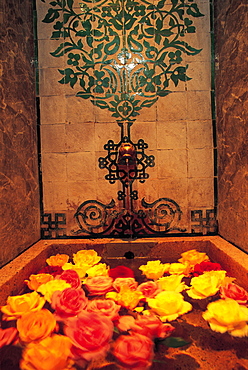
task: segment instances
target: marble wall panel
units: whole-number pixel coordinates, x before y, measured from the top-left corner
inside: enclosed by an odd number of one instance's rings
[[[35,60],[33,32],[33,21],[32,2],[2,0],[0,4],[0,120],[1,159],[0,164],[0,181],[1,185],[0,199],[1,209],[0,226],[1,234],[0,267],[10,261],[40,238],[40,211],[38,171],[37,137],[35,95],[35,75],[34,64]]]
[[[247,103],[248,99],[247,84],[247,38],[248,6],[246,1],[242,0],[215,2],[215,29],[216,51],[216,78],[218,149],[218,173],[219,193],[218,197],[219,229],[221,236],[248,252],[248,229],[247,220],[248,198],[248,135],[247,114],[248,108]]]

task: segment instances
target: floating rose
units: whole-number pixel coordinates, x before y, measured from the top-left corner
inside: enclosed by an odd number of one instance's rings
[[[247,326],[248,318],[248,308],[240,305],[235,300],[229,299],[224,300],[220,299],[220,300],[213,302],[209,303],[207,307],[207,311],[203,312],[203,318],[209,322],[210,328],[214,331],[218,332],[223,333],[227,332],[233,336],[237,337],[241,337],[248,336],[248,324]]]
[[[49,257],[46,261],[49,266],[61,266],[61,267],[66,263],[68,262],[69,258],[69,256],[65,254],[57,254],[57,255]]]
[[[125,266],[119,265],[121,266],[118,266],[109,270],[109,276],[115,279],[119,277],[126,278],[126,277],[130,277],[134,278],[134,274],[133,270]]]
[[[157,283],[161,290],[171,291],[180,292],[187,288],[184,282],[181,282],[183,275],[171,275],[169,276],[163,277],[158,280]]]
[[[192,249],[181,254],[181,258],[178,260],[179,262],[189,266],[192,269],[195,265],[200,263],[204,261],[209,261],[209,257],[205,254],[207,253],[200,252],[194,249]]]
[[[54,279],[53,275],[48,274],[44,273],[40,273],[42,274],[34,274],[30,275],[29,279],[27,280],[25,280],[25,282],[31,291],[32,290],[36,290],[38,289],[40,285],[44,284]]]
[[[44,296],[45,300],[51,303],[51,299],[54,292],[57,291],[61,291],[67,288],[71,287],[71,285],[64,280],[60,279],[56,280],[52,280],[40,286],[37,290],[39,292]]]
[[[151,281],[146,281],[148,282],[141,283],[137,288],[137,290],[141,292],[144,295],[145,299],[148,298],[154,298],[161,290],[157,282]]]
[[[89,265],[81,264],[65,263],[67,264],[63,265],[63,271],[72,270],[76,271],[79,276],[81,281],[85,278],[87,270],[92,266]]]
[[[52,296],[51,303],[52,308],[55,310],[56,319],[61,320],[65,319],[69,317],[75,316],[81,312],[87,306],[88,300],[86,296],[85,297],[85,292],[81,289],[71,288],[67,288],[62,291],[55,291]]]
[[[87,272],[87,277],[91,278],[97,276],[109,276],[108,271],[109,271],[109,267],[104,263],[100,263],[93,266],[88,269],[87,268],[86,274]]]
[[[119,277],[121,278],[116,278],[113,283],[113,288],[117,291],[119,292],[122,286],[124,286],[124,285],[128,287],[132,290],[136,290],[137,286],[138,288],[138,283],[134,278],[128,277]]]
[[[179,293],[171,291],[163,291],[154,298],[147,299],[148,304],[152,311],[158,315],[159,315],[162,321],[173,321],[179,316],[192,310],[192,305],[188,302],[184,301],[183,296]]]
[[[66,370],[71,368],[72,362],[71,358],[71,353],[70,349],[72,344],[70,339],[68,337],[54,334],[54,336],[48,337],[37,343],[30,343],[25,349],[23,353],[22,359],[20,362],[20,370],[42,370],[46,369],[53,370]]]
[[[153,315],[149,316],[138,315],[136,319],[134,317],[127,315],[125,315],[120,317],[118,321],[117,326],[120,331],[130,331],[135,332],[148,337],[152,340],[156,338],[165,338],[171,335],[175,328],[172,325],[163,323],[159,318]]]
[[[203,274],[204,272],[209,271],[216,271],[221,270],[221,268],[220,264],[207,261],[204,261],[199,264],[196,264],[192,272],[193,276],[198,276]]]
[[[7,305],[1,307],[1,311],[3,312],[3,319],[8,321],[17,319],[27,312],[33,312],[41,310],[45,303],[46,302],[44,298],[39,295],[35,290],[34,292],[16,296],[9,296],[7,300]]]
[[[17,329],[13,327],[8,327],[10,328],[2,329],[0,327],[0,348],[6,345],[8,345],[12,343],[17,341],[18,339],[18,333]]]
[[[131,335],[122,335],[118,338],[114,344],[113,354],[125,369],[130,369],[134,370],[137,369],[144,370],[148,369],[152,364],[152,359],[154,355],[153,350],[154,345],[151,339],[143,335],[138,334],[134,333]]]
[[[94,299],[96,300],[89,301],[89,302],[86,309],[87,309],[88,312],[93,312],[104,315],[111,319],[112,320],[114,320],[118,318],[118,313],[121,307],[121,306],[116,304],[113,300],[107,299],[109,300],[103,299]]]
[[[224,271],[209,271],[197,277],[193,277],[191,280],[191,286],[189,290],[187,290],[187,293],[191,298],[196,299],[204,299],[211,296],[215,295],[219,290],[221,285],[223,282],[225,278],[226,272]]]
[[[113,280],[111,277],[107,276],[98,276],[91,278],[87,278],[85,282],[85,286],[88,291],[90,295],[103,295],[111,290],[112,290],[112,284]]]
[[[220,295],[222,299],[230,298],[236,300],[239,304],[243,304],[243,305],[247,304],[248,298],[248,293],[246,290],[239,286],[233,283],[228,283],[225,285],[220,287]]]
[[[106,294],[106,298],[108,298],[112,299],[116,302],[122,306],[132,310],[133,309],[137,306],[140,300],[144,298],[143,294],[139,291],[130,289],[128,286],[125,285],[120,288],[120,292],[110,292]]]
[[[92,312],[83,311],[76,317],[71,318],[66,321],[65,330],[64,328],[65,333],[71,340],[73,345],[72,348],[72,353],[75,359],[81,358],[87,361],[101,357],[108,351],[113,332],[113,323],[108,317]]]
[[[186,265],[182,263],[171,263],[168,270],[168,273],[172,275],[178,275],[187,276],[189,273],[189,269],[188,265]]]
[[[56,276],[56,279],[60,279],[66,281],[71,287],[76,288],[80,288],[81,286],[81,282],[80,278],[78,274],[75,270],[71,269],[70,269],[63,271],[61,275]]]
[[[98,263],[101,259],[101,258],[97,253],[95,250],[81,250],[74,254],[73,255],[73,260],[75,264],[82,265],[87,265],[92,266]]]
[[[164,273],[168,271],[170,264],[162,264],[161,261],[157,260],[153,261],[148,261],[146,265],[141,265],[139,268],[145,276],[149,279],[157,280],[157,279],[161,278],[164,274]]]
[[[43,309],[37,312],[28,312],[22,315],[22,317],[17,320],[17,328],[21,341],[26,342],[38,341],[43,339],[47,337],[55,330],[56,326],[56,321],[53,314],[47,309]]]

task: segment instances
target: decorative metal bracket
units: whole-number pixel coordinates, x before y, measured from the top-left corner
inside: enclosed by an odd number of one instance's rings
[[[141,204],[143,208],[137,211],[132,211],[124,209],[120,211],[116,209],[114,200],[106,205],[94,200],[83,202],[78,208],[75,217],[79,228],[73,231],[73,235],[107,236],[126,238],[130,237],[134,238],[148,235],[163,236],[170,231],[183,232],[187,230],[178,227],[182,212],[179,206],[174,200],[167,198],[161,198],[152,203],[147,203],[143,197]]]

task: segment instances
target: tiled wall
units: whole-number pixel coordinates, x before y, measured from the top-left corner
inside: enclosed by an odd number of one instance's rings
[[[185,228],[186,233],[207,233],[216,230],[206,227],[206,211],[215,210],[216,202],[214,191],[215,172],[214,165],[213,115],[211,109],[211,51],[210,4],[208,0],[196,0],[199,12],[205,16],[191,17],[185,11],[182,19],[191,18],[196,28],[195,33],[186,33],[183,40],[194,48],[203,50],[195,55],[182,54],[182,66],[188,65],[187,74],[191,79],[179,82],[177,86],[171,84],[168,89],[173,92],[166,96],[158,96],[158,101],[149,107],[143,107],[140,111],[131,127],[131,140],[136,144],[140,138],[148,144],[147,155],[155,155],[155,166],[147,168],[148,178],[144,183],[134,182],[133,189],[138,190],[139,199],[135,203],[136,210],[140,208],[140,200],[145,197],[146,202],[153,202],[162,197],[173,199],[181,207],[182,215],[179,227]],[[54,218],[56,213],[65,214],[66,222],[63,227],[67,235],[73,235],[71,230],[76,228],[74,215],[80,204],[88,200],[95,200],[107,204],[114,198],[118,206],[117,191],[122,189],[119,181],[111,185],[104,177],[107,173],[107,169],[99,169],[98,158],[107,156],[103,146],[111,139],[117,144],[120,140],[120,128],[109,110],[93,105],[90,100],[75,96],[80,89],[79,85],[62,84],[58,82],[63,77],[59,71],[73,66],[68,64],[68,52],[58,58],[51,55],[62,42],[64,38],[50,39],[55,25],[60,18],[50,23],[42,22],[51,6],[47,3],[37,0],[38,58],[41,138],[41,163],[43,186],[43,212]],[[79,3],[87,3],[75,1],[75,13],[80,11]],[[163,10],[171,8],[170,2],[165,2]],[[150,39],[151,45],[157,46],[155,39]],[[193,1],[185,1],[186,6],[190,5]],[[182,5],[183,1],[179,0],[177,5]],[[192,211],[196,211],[195,215],[192,216]],[[93,99],[97,99],[96,92]],[[139,5],[144,4],[140,0]]]

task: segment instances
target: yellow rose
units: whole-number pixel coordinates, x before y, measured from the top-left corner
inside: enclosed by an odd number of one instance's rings
[[[191,286],[189,290],[187,290],[187,294],[192,298],[197,299],[204,299],[211,296],[215,295],[218,291],[224,280],[225,279],[226,271],[209,271],[197,277],[193,277],[191,280]]]
[[[53,276],[49,274],[42,273],[40,274],[34,274],[30,275],[29,280],[25,280],[25,282],[28,286],[30,290],[36,290],[38,289],[40,285],[47,283],[49,281],[53,280],[54,278]]]
[[[120,287],[120,292],[116,293],[117,292],[109,292],[106,294],[106,298],[109,298],[113,300],[122,306],[132,310],[136,307],[141,299],[144,298],[143,294],[139,291],[131,290],[128,286],[124,285]]]
[[[223,300],[222,299],[208,304],[207,309],[203,314],[203,318],[208,321],[210,326],[212,330],[218,332],[223,333],[227,332],[233,336],[237,337],[241,337],[248,336],[248,324],[247,326],[248,318],[248,308],[244,306],[238,304],[235,300],[229,299]]]
[[[28,312],[22,315],[17,321],[17,328],[21,341],[26,342],[38,341],[43,339],[47,337],[55,330],[56,326],[56,321],[54,315],[50,311],[46,309],[41,310],[36,312]]]
[[[87,270],[91,267],[90,265],[86,265],[80,264],[82,265],[78,264],[66,263],[66,264],[62,266],[63,271],[71,269],[77,272],[81,280],[83,280],[85,278]]]
[[[51,303],[51,299],[54,292],[57,291],[62,291],[67,288],[69,288],[72,286],[64,280],[60,279],[57,280],[52,280],[40,286],[37,290],[37,292],[39,292],[44,296],[45,300]]]
[[[148,261],[146,265],[141,265],[139,268],[145,276],[149,279],[157,280],[163,276],[165,272],[167,272],[170,265],[169,263],[167,264],[162,264],[160,260],[157,260],[153,261]]]
[[[186,313],[192,309],[192,305],[188,302],[184,301],[183,296],[179,293],[171,291],[162,291],[154,298],[147,298],[147,302],[152,311],[159,315],[162,321],[173,321],[179,316]]]
[[[171,263],[169,268],[168,272],[173,275],[188,275],[189,271],[189,269],[187,265],[180,263]]]
[[[109,267],[104,263],[100,263],[91,267],[87,270],[87,276],[90,278],[97,276],[108,276]]]
[[[49,266],[62,266],[69,261],[69,256],[65,254],[57,254],[57,255],[49,257],[46,261]]]
[[[46,338],[37,343],[31,343],[27,345],[23,353],[22,358],[20,362],[20,370],[42,370],[46,369],[53,370],[63,370],[70,369],[73,364],[70,359],[71,353],[70,349],[72,344],[70,339],[65,336],[55,334],[55,335]]]
[[[7,305],[1,307],[1,311],[3,312],[3,319],[8,321],[17,319],[23,315],[25,313],[31,311],[37,311],[41,310],[45,303],[46,302],[44,298],[40,296],[37,292],[31,292],[33,293],[22,294],[24,295],[13,296],[9,296],[7,299]]]
[[[162,290],[169,291],[174,291],[179,292],[183,291],[186,287],[185,283],[181,281],[183,277],[183,275],[171,275],[169,276],[163,277],[161,278],[157,281],[158,285]]]
[[[98,263],[101,259],[100,255],[99,257],[96,251],[92,250],[81,250],[74,254],[73,255],[73,260],[75,264],[82,265],[87,265],[92,266]]]
[[[190,266],[191,270],[196,264],[199,264],[204,261],[209,261],[209,259],[206,253],[196,251],[195,249],[191,250],[190,250],[181,254],[181,258],[178,261],[182,263],[183,264]]]

